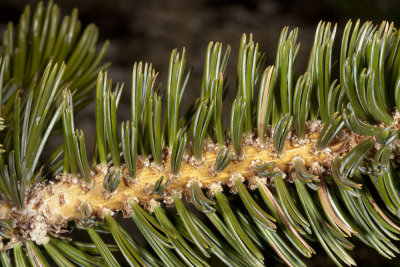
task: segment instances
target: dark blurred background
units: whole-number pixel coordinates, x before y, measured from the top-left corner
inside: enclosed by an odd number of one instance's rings
[[[301,46],[295,69],[299,73],[305,70],[317,23],[322,20],[338,23],[338,32],[335,45],[337,49],[340,45],[340,34],[348,19],[372,20],[375,24],[385,20],[394,21],[398,27],[400,18],[400,0],[394,0],[280,0],[251,0],[247,1],[231,0],[166,0],[162,1],[152,0],[57,0],[63,15],[69,14],[74,7],[79,8],[80,18],[84,26],[93,22],[100,28],[100,41],[111,40],[111,46],[107,59],[113,63],[108,75],[115,81],[126,82],[124,96],[119,111],[122,120],[129,119],[129,108],[131,72],[134,61],[152,62],[156,70],[160,72],[159,81],[165,82],[171,49],[186,47],[188,66],[193,66],[192,77],[183,102],[184,106],[199,95],[206,47],[209,41],[218,41],[232,46],[232,51],[227,71],[232,89],[234,88],[236,61],[239,41],[243,33],[253,33],[255,41],[259,42],[261,50],[266,52],[268,64],[273,64],[277,42],[280,32],[284,26],[299,27],[299,40]],[[34,7],[38,1],[20,0],[0,0],[0,34],[4,31],[7,21],[17,22],[25,5],[29,4]],[[359,266],[400,266],[396,260],[387,261],[376,252],[361,245],[356,239],[352,238],[357,247],[352,254]],[[85,129],[85,135],[93,138],[87,138],[89,148],[94,140],[94,119],[93,106],[89,106],[78,119],[77,127]],[[332,266],[332,261],[322,253],[307,261],[310,266]],[[234,94],[232,90],[226,102],[230,102]]]
[[[277,41],[283,27],[299,28],[298,40],[302,45],[294,68],[297,75],[305,70],[316,27],[320,20],[338,23],[338,32],[335,45],[336,51],[340,46],[340,35],[346,22],[350,19],[355,20],[359,17],[362,21],[369,20],[379,24],[382,20],[399,21],[400,1],[396,0],[287,0],[251,0],[247,1],[233,0],[165,0],[54,0],[60,7],[63,16],[68,14],[77,6],[83,26],[94,22],[100,29],[100,41],[111,40],[111,46],[107,58],[112,64],[109,75],[114,81],[125,82],[124,96],[120,104],[119,111],[121,120],[129,119],[130,86],[132,66],[135,61],[151,62],[156,71],[161,72],[157,81],[165,83],[169,59],[172,49],[185,47],[187,54],[187,68],[193,66],[192,76],[182,106],[181,111],[199,95],[200,90],[205,52],[209,41],[217,41],[233,46],[227,70],[231,90],[226,102],[231,103],[234,97],[236,61],[239,42],[243,33],[252,34],[260,46],[260,50],[266,52],[268,64],[274,64]],[[0,0],[0,33],[4,30],[8,21],[18,22],[19,16],[28,3],[34,8],[38,1],[22,0]],[[89,106],[81,115],[77,127],[87,129],[88,134],[94,133],[93,116],[93,107]],[[94,138],[88,138],[88,147],[93,147]],[[229,115],[230,108],[225,108],[224,116]]]

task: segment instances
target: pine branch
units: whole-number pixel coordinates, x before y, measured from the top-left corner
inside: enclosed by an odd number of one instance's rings
[[[105,210],[123,210],[129,213],[129,207],[126,211],[126,206],[129,201],[137,201],[142,205],[150,207],[154,201],[171,202],[171,197],[175,194],[181,195],[183,192],[190,200],[190,185],[192,180],[196,180],[201,184],[203,189],[222,188],[223,185],[232,184],[232,175],[239,174],[250,182],[256,182],[258,175],[256,170],[257,166],[273,162],[275,171],[281,171],[287,173],[294,170],[292,159],[296,158],[303,159],[305,169],[310,169],[312,165],[319,166],[324,169],[329,170],[331,163],[325,161],[332,157],[344,155],[356,144],[335,143],[330,149],[349,147],[339,153],[313,150],[319,132],[307,134],[309,143],[303,145],[286,143],[284,153],[278,156],[271,143],[261,146],[256,140],[243,146],[244,159],[231,162],[223,171],[218,172],[213,168],[217,157],[218,147],[210,143],[203,148],[202,153],[204,159],[200,165],[194,164],[192,160],[183,161],[178,174],[173,174],[171,167],[171,156],[165,158],[162,171],[155,167],[146,167],[150,163],[145,159],[139,159],[137,172],[135,179],[129,175],[129,169],[124,165],[121,170],[122,179],[128,183],[120,183],[111,196],[104,190],[103,181],[109,174],[115,171],[115,167],[105,168],[100,165],[91,170],[94,187],[88,190],[86,182],[79,182],[78,177],[69,174],[60,176],[56,178],[59,182],[49,185],[41,184],[31,193],[28,202],[33,203],[25,208],[30,209],[46,214],[46,219],[51,226],[62,225],[68,222],[81,219],[80,207],[83,202],[89,204],[94,215],[102,215]],[[155,185],[160,176],[168,177],[172,176],[170,184],[164,189],[162,194],[158,195],[154,193]],[[10,211],[3,207],[2,218],[6,218],[10,215]],[[86,192],[82,196],[82,191]]]
[[[353,236],[385,257],[392,258],[400,251],[392,242],[400,233],[400,193],[398,189],[400,117],[400,31],[386,21],[375,27],[371,22],[347,24],[342,37],[338,73],[333,72],[336,26],[322,22],[318,25],[306,72],[297,77],[293,70],[300,47],[297,41],[298,30],[284,28],[279,38],[275,66],[265,66],[265,55],[252,36],[243,35],[239,49],[236,78],[236,98],[230,108],[222,102],[229,88],[225,71],[230,53],[229,45],[223,52],[223,44],[211,42],[207,49],[202,84],[198,98],[181,117],[180,106],[191,75],[191,68],[186,72],[186,54],[172,50],[165,89],[158,81],[158,74],[149,63],[134,63],[132,75],[131,100],[131,120],[118,125],[117,111],[124,84],[112,84],[102,63],[108,43],[96,53],[98,30],[93,24],[81,31],[76,9],[59,23],[59,8],[51,2],[46,7],[40,3],[31,17],[29,7],[25,9],[15,34],[11,23],[4,34],[0,64],[1,141],[3,145],[0,155],[0,190],[2,194],[0,209],[0,260],[4,266],[46,265],[54,261],[58,266],[96,265],[120,266],[114,253],[120,251],[128,264],[135,266],[209,266],[208,258],[215,257],[229,266],[263,266],[273,250],[280,260],[291,266],[305,266],[301,256],[310,258],[315,252],[310,242],[317,241],[336,265],[356,265],[349,252],[354,246],[350,241]],[[83,130],[74,129],[76,113],[91,101],[90,92],[96,90],[96,142],[94,159],[89,162]],[[139,245],[113,217],[118,210],[130,216],[148,243],[150,250]],[[50,137],[62,130],[64,143],[43,163],[39,160]],[[64,232],[72,229],[85,232],[91,243],[66,242]],[[205,222],[184,204],[183,197],[207,217]],[[222,109],[231,111],[227,130],[222,119]],[[116,244],[106,244],[99,233],[111,234]],[[164,208],[173,205],[176,213]]]

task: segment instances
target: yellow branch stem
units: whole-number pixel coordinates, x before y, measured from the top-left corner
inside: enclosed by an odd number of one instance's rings
[[[52,228],[62,227],[68,222],[81,219],[80,208],[83,202],[89,204],[94,215],[102,217],[105,210],[130,212],[129,201],[134,200],[145,206],[156,200],[172,204],[172,196],[176,194],[188,195],[189,183],[196,178],[204,189],[218,188],[222,185],[230,184],[233,173],[240,173],[247,181],[256,176],[252,169],[255,163],[263,164],[271,162],[275,163],[274,167],[287,173],[293,170],[293,158],[298,157],[303,159],[307,169],[315,163],[327,169],[331,166],[332,152],[342,146],[341,141],[323,151],[315,152],[315,144],[320,131],[308,135],[304,145],[297,142],[287,142],[281,155],[276,155],[271,141],[267,140],[266,144],[260,145],[257,140],[249,140],[243,145],[244,157],[233,161],[221,172],[213,175],[212,168],[219,151],[218,146],[213,144],[206,145],[203,154],[204,160],[199,164],[193,164],[193,160],[183,160],[179,175],[171,175],[171,164],[169,156],[165,157],[163,170],[148,165],[148,161],[138,160],[137,176],[132,183],[121,182],[115,191],[110,195],[104,194],[103,183],[105,174],[111,170],[98,171],[93,177],[94,184],[91,189],[85,189],[83,180],[75,177],[61,176],[61,181],[46,185],[42,184],[33,189],[28,197],[25,210],[30,210],[43,217]],[[162,176],[170,179],[170,183],[161,196],[153,193],[155,183]],[[15,217],[9,204],[5,203],[1,206],[1,218]],[[123,165],[122,170],[123,176],[128,176],[128,169]],[[350,146],[342,153],[347,151]]]

